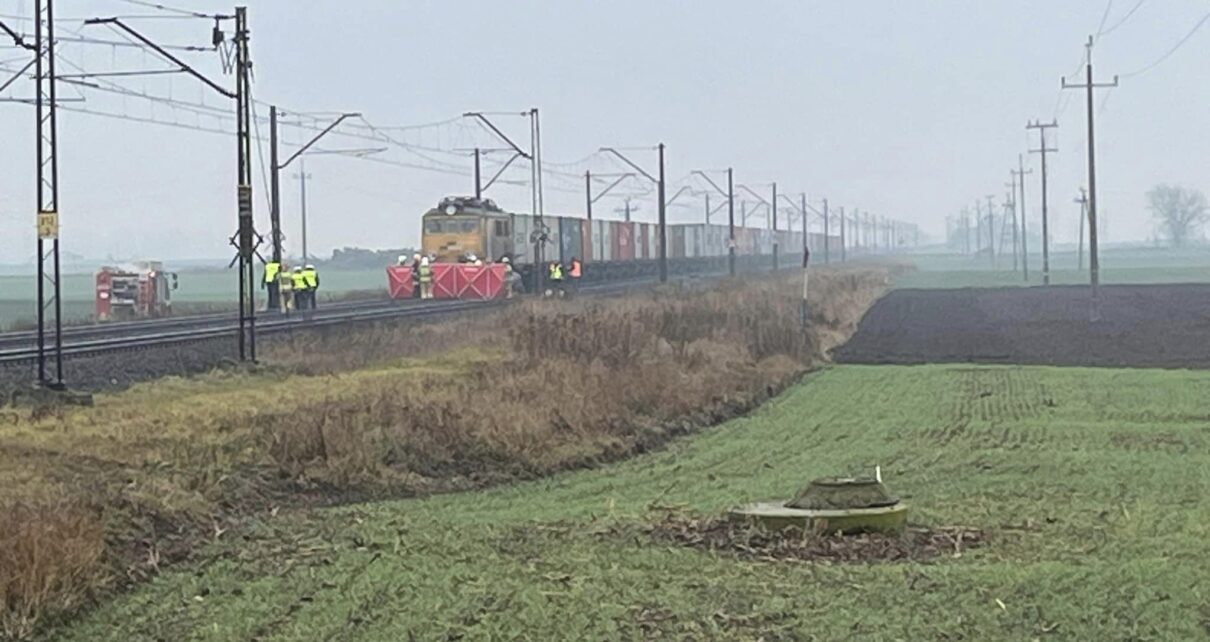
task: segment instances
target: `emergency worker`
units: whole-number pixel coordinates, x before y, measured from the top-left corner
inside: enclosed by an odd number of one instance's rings
[[[277,279],[280,295],[281,311],[287,312],[293,309],[295,305],[294,298],[292,273],[287,270],[284,266]]]
[[[308,291],[309,291],[308,282],[304,274],[302,267],[295,267],[291,274],[292,287],[295,306],[296,309],[304,311],[308,309],[309,298]]]
[[[573,256],[570,262],[568,274],[570,278],[570,286],[573,291],[577,291],[582,273],[582,264],[578,257]]]
[[[563,294],[563,285],[564,271],[562,265],[557,261],[551,261],[548,268],[548,287],[547,291],[548,295]]]
[[[308,309],[313,310],[317,308],[317,291],[320,285],[320,280],[317,270],[314,265],[308,264],[303,268],[303,274],[307,284],[307,303]]]
[[[281,268],[280,262],[274,261],[265,262],[262,286],[262,288],[267,289],[267,310],[280,310],[282,306],[280,298],[279,279]]]
[[[418,271],[421,295],[422,299],[432,299],[432,270],[429,258],[426,256],[421,258]]]
[[[420,275],[421,253],[414,253],[411,265],[412,270],[411,274],[413,283],[412,296],[414,298],[420,298],[421,294],[420,281]]]
[[[515,281],[517,276],[514,271],[510,258],[507,256],[501,257],[501,262],[504,267],[504,290],[506,298],[513,298],[515,287]]]

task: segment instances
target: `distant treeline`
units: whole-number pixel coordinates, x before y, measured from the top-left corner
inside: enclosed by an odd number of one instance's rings
[[[395,263],[400,255],[411,257],[415,252],[413,248],[374,250],[347,247],[334,250],[331,258],[321,262],[329,267],[339,268],[362,269],[378,268]]]

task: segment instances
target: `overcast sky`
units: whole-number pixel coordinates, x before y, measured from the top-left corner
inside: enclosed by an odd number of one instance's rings
[[[603,145],[642,147],[667,143],[669,181],[682,181],[694,169],[736,168],[736,180],[764,193],[775,179],[782,190],[913,222],[939,235],[946,217],[990,193],[1001,203],[1016,157],[1038,141],[1023,128],[1028,119],[1059,120],[1050,184],[1057,240],[1074,239],[1077,209],[1072,200],[1086,176],[1084,94],[1059,91],[1060,76],[1079,71],[1087,36],[1106,29],[1094,52],[1098,82],[1143,69],[1172,49],[1210,10],[1203,0],[1115,0],[1077,0],[866,2],[718,0],[571,2],[564,0],[457,1],[337,0],[257,0],[249,6],[256,99],[295,113],[358,111],[376,127],[444,123],[390,134],[402,146],[336,136],[319,145],[325,151],[387,146],[374,161],[329,154],[308,156],[311,251],[324,253],[341,246],[396,247],[417,242],[420,214],[447,193],[471,192],[470,159],[456,150],[495,143],[480,127],[457,118],[462,112],[541,110],[545,157],[551,169],[569,174],[618,171],[617,165],[592,153]],[[235,146],[232,137],[66,111],[61,114],[61,210],[64,249],[91,257],[166,258],[222,257],[235,223]],[[1207,189],[1206,155],[1210,145],[1210,25],[1156,68],[1122,79],[1121,89],[1097,94],[1100,203],[1110,241],[1147,238],[1152,228],[1142,194],[1159,181]],[[0,103],[0,264],[32,258],[34,207],[33,110],[24,104]],[[133,97],[64,88],[65,107],[229,130],[230,123]],[[60,74],[164,68],[153,56],[132,49],[64,42]],[[134,91],[226,109],[225,100],[187,76],[106,79]],[[129,23],[163,43],[206,45],[212,24],[204,20],[138,19]],[[63,18],[161,13],[117,0],[58,0],[57,11]],[[582,180],[554,174],[547,178],[547,213],[583,214]],[[298,163],[282,174],[288,251],[298,252]],[[527,189],[503,184],[489,194],[514,211],[529,211]],[[216,53],[180,53],[200,70],[228,86]],[[68,22],[59,35],[119,39],[112,31]],[[499,124],[520,143],[528,142],[527,125],[517,116],[499,116]],[[31,15],[33,0],[1,0],[0,16]],[[170,5],[206,11],[231,11],[211,0],[163,0]],[[697,197],[690,208],[673,208],[673,221],[701,221],[703,210]],[[1036,218],[1040,193],[1036,155],[1026,197]],[[0,67],[14,68],[26,54],[2,42]],[[257,164],[257,219],[267,228],[267,209]],[[285,126],[283,147],[290,154],[305,132]],[[621,201],[607,198],[596,207],[598,216],[613,217]],[[633,157],[654,172],[655,151],[636,150]],[[9,98],[30,96],[30,83],[20,81],[5,93]],[[646,221],[656,214],[648,196],[635,217]],[[529,175],[519,162],[509,178],[523,180]]]

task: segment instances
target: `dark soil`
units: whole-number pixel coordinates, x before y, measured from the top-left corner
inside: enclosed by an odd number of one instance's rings
[[[987,535],[977,528],[949,527],[933,529],[910,528],[901,536],[877,534],[843,535],[807,533],[793,529],[775,532],[745,524],[721,519],[692,519],[679,516],[670,516],[646,529],[658,541],[714,552],[731,554],[744,559],[768,561],[873,562],[924,561],[944,556],[959,556],[966,550],[987,543]]]
[[[1118,285],[1101,287],[1100,320],[1091,322],[1091,290],[1085,286],[892,291],[865,314],[854,337],[833,352],[835,362],[866,364],[980,363],[1039,364],[1049,365],[1190,368],[1210,368],[1210,285],[1189,284],[1181,285]]]

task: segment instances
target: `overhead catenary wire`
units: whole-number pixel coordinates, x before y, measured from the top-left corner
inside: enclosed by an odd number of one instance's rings
[[[231,16],[212,14],[207,14],[191,10],[183,9],[145,0],[116,0],[116,1],[135,6],[154,9],[182,17],[189,17],[205,19],[225,19]]]

